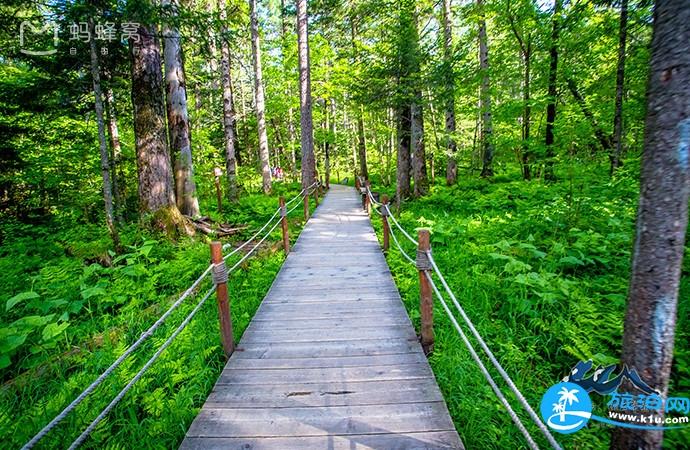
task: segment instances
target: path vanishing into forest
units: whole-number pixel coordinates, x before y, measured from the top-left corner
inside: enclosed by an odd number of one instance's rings
[[[332,449],[376,448],[380,449],[463,448],[445,403],[402,302],[366,212],[362,210],[359,195],[350,187],[333,185],[313,217],[309,220],[199,414],[191,425],[181,446],[185,449],[229,448]]]

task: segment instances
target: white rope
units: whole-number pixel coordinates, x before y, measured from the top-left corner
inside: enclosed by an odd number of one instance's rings
[[[69,449],[71,450],[75,449],[81,445],[96,427],[119,402],[131,388],[144,374],[186,326],[205,303],[215,290],[215,285],[204,296],[190,313],[171,335],[130,381],[94,420],[90,424],[70,446]]]
[[[132,353],[165,321],[196,288],[207,275],[211,272],[213,265],[209,266],[163,315],[150,327],[118,358],[109,367],[60,413],[42,429],[28,442],[21,449],[30,449],[55,427],[91,393]]]
[[[508,412],[512,420],[526,439],[530,447],[534,450],[538,450],[538,447],[520,419],[514,411],[490,374],[465,334],[455,319],[428,271],[423,271],[447,314],[471,355],[494,392]]]
[[[415,260],[408,255],[404,250],[400,244],[391,226],[389,221],[387,221],[387,225],[390,231],[390,235],[393,239],[393,240],[401,254],[413,265],[415,265]]]
[[[459,303],[439,269],[430,251],[427,251],[426,254],[434,270],[446,291],[468,327],[490,360],[493,365],[507,384],[525,410],[527,411],[532,420],[539,428],[554,449],[560,449],[561,447],[531,407],[505,370],[498,361],[482,337],[479,333],[471,320]]]
[[[398,222],[390,210],[389,205],[384,205],[389,214],[389,216],[392,220],[393,222],[396,226],[406,238],[416,246],[418,246],[418,242],[410,235],[406,232]]]

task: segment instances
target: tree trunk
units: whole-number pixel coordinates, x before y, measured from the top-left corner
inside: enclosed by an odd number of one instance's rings
[[[532,153],[530,149],[531,113],[531,97],[530,99],[531,72],[532,37],[530,33],[527,38],[526,50],[524,54],[524,84],[523,99],[524,103],[523,120],[523,131],[522,135],[523,143],[522,158],[523,180],[531,180],[531,170],[530,166],[532,162]]]
[[[447,155],[446,182],[449,186],[455,184],[457,180],[457,145],[454,136],[456,130],[455,107],[455,81],[453,63],[452,32],[452,23],[451,0],[443,0],[443,51],[444,67],[445,95],[446,104],[445,107],[445,124]]]
[[[572,78],[568,78],[566,81],[569,89],[571,93],[580,107],[585,117],[589,122],[602,149],[606,151],[612,148],[612,144],[611,137],[605,133],[603,129],[599,125],[590,109],[588,107],[584,98],[577,88],[576,84]]]
[[[266,129],[264,87],[263,88],[261,55],[257,13],[256,8],[256,0],[249,0],[250,10],[250,18],[255,87],[254,92],[257,120],[259,151],[259,155],[261,167],[263,190],[266,194],[271,191],[271,169],[269,159],[269,153],[267,133]]]
[[[625,64],[626,58],[627,29],[628,9],[628,0],[621,0],[620,24],[619,29],[619,40],[618,57],[616,81],[616,88],[614,122],[613,143],[613,147],[610,156],[610,172],[612,175],[621,164],[621,158],[623,146],[623,126],[622,122],[624,87]]]
[[[288,143],[289,150],[292,178],[294,182],[297,178],[297,172],[296,157],[295,146],[296,136],[293,117],[294,113],[293,109],[294,108],[290,107],[288,113],[288,130],[289,144]]]
[[[397,138],[398,142],[397,165],[397,178],[396,195],[398,204],[410,196],[410,167],[411,163],[410,159],[411,143],[411,108],[405,105],[398,108],[397,112]]]
[[[106,88],[105,93],[105,104],[108,134],[110,139],[112,157],[110,161],[112,185],[112,190],[114,201],[114,208],[116,220],[123,221],[122,214],[124,207],[124,181],[121,171],[122,154],[117,121],[117,116],[114,98],[114,94],[111,88]]]
[[[305,189],[316,181],[316,172],[314,152],[313,130],[310,65],[308,30],[307,0],[296,0],[297,4],[298,56],[299,61],[300,107],[301,139],[302,165],[302,185]]]
[[[91,69],[95,102],[95,111],[98,130],[98,135],[102,178],[103,182],[103,193],[106,225],[114,245],[115,249],[119,252],[120,248],[120,238],[114,222],[114,215],[112,191],[110,167],[105,127],[104,112],[100,79],[100,70],[97,49],[97,45],[94,39],[90,39],[90,49]],[[90,32],[93,33],[95,28],[93,20],[89,21]]]
[[[194,180],[189,121],[187,105],[186,82],[179,31],[174,26],[166,25],[163,30],[165,71],[167,90],[167,112],[171,151],[175,156],[175,182],[177,206],[182,214],[192,217],[200,216],[199,204],[196,194],[196,186]],[[171,17],[177,16],[178,0],[162,0],[162,6],[172,8]]]
[[[427,176],[425,150],[424,122],[423,115],[422,98],[421,91],[416,94],[416,101],[413,103],[411,111],[411,135],[413,156],[412,161],[412,169],[414,184],[413,195],[417,198],[427,195],[429,186]]]
[[[482,120],[481,136],[482,152],[482,166],[481,177],[489,177],[493,176],[493,155],[494,151],[493,142],[493,135],[490,86],[488,48],[488,42],[485,18],[483,4],[483,0],[477,0],[477,6],[480,12],[479,35],[480,70],[482,74],[482,78],[480,88],[480,96]]]
[[[361,176],[367,179],[369,178],[367,167],[367,156],[365,135],[363,115],[363,108],[361,105],[358,110],[357,124],[358,146],[357,145],[358,151],[359,167]]]
[[[686,0],[657,0],[654,14],[654,27],[651,47],[650,76],[648,85],[644,151],[642,161],[640,195],[637,217],[637,228],[624,329],[622,363],[636,369],[647,383],[666,398],[672,362],[679,286],[688,218],[688,203],[690,191],[690,66],[690,10]],[[663,436],[663,431],[614,428],[611,449],[661,449]]]
[[[228,30],[226,25],[227,19],[226,4],[226,0],[218,0],[218,6],[220,13],[221,25],[221,70],[220,74],[223,88],[223,117],[226,171],[227,185],[227,196],[230,202],[237,202],[239,198],[239,190],[237,184],[236,174],[237,170],[236,147],[236,122],[231,79],[230,52],[227,37]]]
[[[544,170],[544,179],[548,181],[555,181],[554,164],[555,153],[554,148],[554,126],[556,118],[557,84],[558,54],[558,44],[560,29],[560,16],[562,4],[562,0],[555,0],[554,9],[552,19],[552,30],[550,50],[550,61],[548,81],[548,98],[546,118],[545,144],[546,148],[546,160]]]
[[[139,40],[130,39],[132,63],[132,102],[134,109],[134,121],[135,143],[137,156],[140,208],[143,213],[154,213],[154,225],[159,226],[170,235],[176,233],[185,223],[176,205],[173,184],[173,175],[167,142],[165,116],[165,104],[163,94],[163,82],[161,70],[161,57],[159,43],[156,37],[156,29],[152,26],[140,25],[138,29]]]

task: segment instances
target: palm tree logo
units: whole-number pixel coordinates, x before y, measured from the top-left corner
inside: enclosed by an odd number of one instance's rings
[[[585,426],[592,415],[592,407],[591,400],[586,390],[580,386],[576,384],[568,382],[563,382],[555,384],[544,393],[540,407],[542,417],[548,426],[555,431],[566,434],[574,432]]]
[[[566,411],[566,406],[571,406],[575,402],[580,402],[576,395],[580,391],[577,389],[569,389],[565,386],[563,386],[558,393],[559,399],[558,403],[553,403],[553,412],[560,415],[560,421],[563,422],[565,421]]]

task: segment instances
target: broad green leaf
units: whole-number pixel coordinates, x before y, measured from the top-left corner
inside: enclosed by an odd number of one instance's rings
[[[13,297],[7,300],[6,305],[6,311],[8,311],[17,304],[23,301],[31,299],[39,298],[39,295],[35,292],[31,291],[27,291],[16,295]]]
[[[51,323],[47,325],[44,329],[42,333],[42,337],[44,341],[47,341],[62,333],[70,324],[69,322],[63,322],[61,323]]]

